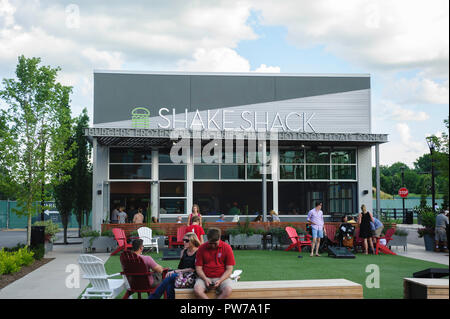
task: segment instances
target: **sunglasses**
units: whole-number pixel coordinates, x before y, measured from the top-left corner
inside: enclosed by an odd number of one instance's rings
[[[183,239],[183,242],[187,243],[191,241],[188,239]]]

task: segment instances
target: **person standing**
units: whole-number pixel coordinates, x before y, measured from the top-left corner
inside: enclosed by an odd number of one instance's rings
[[[120,211],[118,215],[118,223],[121,224],[126,223],[127,216],[128,216],[124,210],[126,209],[124,208],[126,207],[122,206],[120,207]]]
[[[447,228],[449,224],[449,220],[447,216],[445,214],[443,210],[436,216],[435,235],[435,243],[436,245],[435,250],[436,252],[440,251],[440,247],[439,246],[440,242],[443,242],[443,247],[441,251],[444,252],[448,252],[447,243]]]
[[[280,219],[277,212],[273,210],[271,210],[269,214],[270,214],[271,218],[271,221],[274,222],[280,222]]]
[[[142,208],[139,208],[136,214],[134,215],[133,219],[133,223],[135,223],[140,224],[144,222],[144,216],[142,212]]]
[[[175,299],[175,282],[177,277],[185,273],[195,273],[195,265],[196,255],[198,248],[201,244],[194,232],[190,232],[185,234],[183,240],[184,248],[181,253],[180,263],[179,261],[178,269],[171,271],[167,273],[165,278],[155,291],[149,295],[148,299],[160,299],[162,295],[163,295],[165,291],[167,295],[167,299]],[[195,282],[193,282],[191,287],[193,286]]]
[[[370,222],[370,224],[372,232],[373,243],[376,244],[378,238],[381,237],[382,231],[384,229],[384,225],[383,224],[380,220],[375,217],[373,217],[374,222]]]
[[[200,224],[202,224],[202,217],[200,213],[200,209],[198,205],[196,204],[194,204],[192,208],[192,213],[190,214],[188,218],[187,225],[188,226],[192,225],[192,219],[194,216],[198,216],[200,219]]]
[[[192,219],[192,225],[188,226],[187,225],[186,232],[194,232],[197,236],[201,244],[203,244],[203,235],[205,234],[204,230],[200,224],[199,226],[200,220],[199,216],[194,216]]]
[[[322,207],[322,202],[315,202],[315,208],[309,211],[307,221],[311,223],[312,235],[313,238],[310,257],[314,256],[314,248],[316,248],[316,252],[315,255],[319,257],[319,253],[320,241],[323,237],[325,233],[324,224],[323,213],[321,209]]]
[[[371,240],[372,236],[372,232],[370,224],[371,222],[374,223],[374,219],[371,213],[367,211],[366,206],[363,204],[361,207],[361,212],[358,217],[358,223],[360,226],[360,230],[359,237],[364,239],[364,246],[366,256],[368,253],[368,241],[373,254],[374,250],[373,241]]]
[[[196,265],[196,272],[198,277],[194,286],[194,292],[196,296],[202,299],[209,299],[205,292],[211,289],[215,289],[219,294],[217,299],[224,299],[229,297],[232,292],[232,280],[229,278],[233,271],[233,267],[235,264],[234,254],[230,245],[220,240],[221,236],[221,230],[216,228],[210,228],[207,235],[208,241],[199,247],[197,254],[195,265]]]
[[[112,211],[111,218],[111,223],[114,224],[118,223],[119,217],[118,218],[120,211],[120,206],[118,206],[120,205],[116,206],[114,210]]]

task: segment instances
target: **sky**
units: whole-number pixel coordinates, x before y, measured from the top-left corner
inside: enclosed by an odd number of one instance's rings
[[[93,70],[182,71],[226,72],[337,73],[370,73],[371,80],[372,133],[389,134],[389,143],[380,145],[380,163],[385,166],[400,161],[412,167],[415,160],[429,151],[424,138],[431,134],[439,134],[446,129],[443,122],[449,115],[449,2],[445,0],[420,1],[414,0],[347,0],[343,1],[327,0],[252,0],[234,1],[230,0],[122,1],[0,0],[0,79],[13,78],[18,56],[41,57],[43,65],[60,66],[61,70],[58,80],[65,85],[73,86],[71,102],[74,117],[86,107],[91,118],[93,113]]]

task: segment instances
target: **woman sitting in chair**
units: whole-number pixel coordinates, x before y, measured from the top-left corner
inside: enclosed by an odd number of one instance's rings
[[[175,282],[177,278],[180,274],[189,272],[191,273],[195,273],[195,261],[196,255],[200,242],[196,234],[191,232],[185,234],[183,239],[184,245],[184,249],[182,250],[181,257],[177,270],[175,270],[168,272],[165,278],[153,294],[149,295],[148,299],[160,299],[162,295],[166,292],[167,299],[175,299]],[[193,278],[192,288],[195,282],[195,278]]]

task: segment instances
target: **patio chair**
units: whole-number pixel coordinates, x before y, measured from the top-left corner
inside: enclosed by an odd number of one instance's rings
[[[302,238],[298,235],[296,230],[293,228],[288,226],[285,229],[288,235],[292,242],[292,244],[284,251],[288,251],[293,248],[297,248],[300,254],[301,252],[301,247],[306,246],[312,247],[311,239],[310,241],[311,236],[309,234],[302,236]]]
[[[152,229],[148,227],[141,227],[137,230],[138,232],[139,238],[143,240],[144,249],[149,248],[156,248],[156,252],[159,253],[158,244],[157,238],[153,238],[152,235]]]
[[[84,273],[83,278],[88,279],[92,287],[86,289],[82,295],[82,299],[91,298],[113,299],[119,295],[125,288],[125,283],[123,278],[119,279],[109,279],[121,274],[119,273],[108,275],[105,270],[104,263],[100,258],[92,255],[83,254],[79,256],[78,261],[82,271]]]
[[[116,254],[120,251],[122,250],[126,250],[132,246],[132,245],[127,243],[127,240],[126,235],[124,230],[120,228],[113,228],[112,231],[114,235],[114,237],[117,242],[118,246],[116,250],[111,253],[111,257],[112,256]]]
[[[177,228],[177,232],[176,239],[175,241],[174,238],[176,236],[169,236],[169,248],[173,248],[175,246],[182,246],[184,245],[183,238],[186,232],[187,226],[185,225]]]
[[[335,245],[338,242],[335,240],[336,230],[336,226],[334,225],[329,224],[325,224],[324,227],[326,231],[327,237],[330,242]]]
[[[142,258],[141,258],[135,253],[129,250],[121,252],[120,259],[123,271],[120,274],[124,275],[126,279],[127,285],[127,290],[122,299],[128,299],[133,293],[138,293],[138,298],[141,299],[141,294],[146,293],[150,294],[154,292],[157,287],[152,287],[152,283],[149,277],[152,273],[148,269]],[[163,280],[169,268],[164,268],[162,276]]]
[[[387,230],[386,231],[385,236],[384,236],[377,238],[376,247],[376,255],[378,255],[380,251],[386,254],[397,255],[389,249],[388,246],[389,241],[392,240],[392,236],[393,236],[395,232],[395,228],[391,228]],[[380,242],[380,239],[385,239],[386,241],[386,245],[382,245]]]

